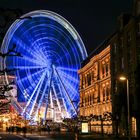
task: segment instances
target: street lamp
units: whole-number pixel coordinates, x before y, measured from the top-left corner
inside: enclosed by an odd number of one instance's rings
[[[130,126],[130,112],[129,99],[129,82],[128,78],[124,76],[120,76],[119,79],[122,81],[126,81],[127,83],[127,107],[128,119],[127,117],[128,121],[128,139],[131,140]]]

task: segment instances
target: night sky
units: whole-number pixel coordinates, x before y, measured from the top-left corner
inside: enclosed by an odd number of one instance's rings
[[[88,53],[89,54],[116,29],[117,23],[117,17],[122,13],[127,13],[125,12],[131,13],[132,11],[133,4],[133,0],[97,0],[99,1],[91,0],[0,0],[0,7],[3,8],[17,9],[18,8],[24,11],[22,12],[25,13],[35,10],[49,10],[55,12],[59,14],[69,21],[79,33],[84,43]]]

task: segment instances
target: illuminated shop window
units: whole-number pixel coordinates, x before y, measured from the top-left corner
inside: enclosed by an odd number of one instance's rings
[[[132,136],[135,136],[136,138],[137,134],[137,132],[136,134],[137,130],[136,123],[136,118],[134,117],[132,117]]]

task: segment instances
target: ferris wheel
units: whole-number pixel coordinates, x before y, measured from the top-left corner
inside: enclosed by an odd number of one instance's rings
[[[16,76],[17,93],[18,103],[13,99],[12,104],[18,109],[19,104],[23,102],[25,105],[20,107],[20,112],[23,116],[26,113],[29,118],[33,117],[35,120],[41,111],[41,117],[44,119],[48,118],[52,118],[56,121],[62,118],[70,117],[77,114],[77,109],[79,101],[79,77],[77,72],[80,67],[81,62],[87,57],[87,53],[84,45],[79,35],[70,23],[65,19],[61,16],[53,12],[45,10],[37,10],[24,15],[13,23],[7,32],[2,45],[2,51],[6,52],[13,47],[13,44],[16,44],[15,51],[20,53],[23,57],[6,57],[5,63],[5,67],[9,69],[19,69],[12,73]],[[8,83],[8,77],[7,80]]]

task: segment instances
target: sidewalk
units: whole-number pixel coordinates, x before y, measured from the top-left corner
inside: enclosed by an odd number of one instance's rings
[[[53,138],[62,137],[60,138],[66,137],[70,137],[75,140],[128,140],[128,137],[122,137],[124,136],[117,137],[114,135],[102,135],[98,133],[93,133],[85,134],[79,133],[81,134],[77,134],[73,132],[60,132],[50,131],[52,132],[47,133],[49,132],[44,132],[38,133],[40,132],[31,134],[30,133],[26,135],[28,136],[33,135],[37,135],[49,137],[55,137]],[[132,137],[131,140],[139,140],[138,138]]]
[[[15,133],[9,133],[11,134],[18,135],[22,137],[26,137],[39,136],[49,138],[55,138],[53,139],[57,138],[55,139],[61,138],[59,139],[63,138],[67,138],[65,139],[69,138],[67,139],[71,138],[71,140],[128,140],[128,138],[126,137],[117,137],[113,135],[105,135],[104,133],[103,137],[101,134],[96,133],[82,134],[83,133],[77,134],[73,132],[57,132],[53,131],[49,132],[44,131],[46,132],[39,132],[27,133],[25,134],[21,132],[19,133],[13,132]],[[135,137],[131,138],[131,140],[140,140],[137,138],[133,138]],[[5,131],[4,133],[6,133]]]
[[[78,137],[79,139],[77,140],[94,140],[92,139],[97,140],[99,139],[100,140],[128,140],[128,137],[125,137],[121,136],[117,137],[114,135],[104,135],[106,134],[102,135],[97,133],[94,133],[90,134],[82,134],[78,135]],[[131,140],[140,140],[138,138],[132,137]]]

